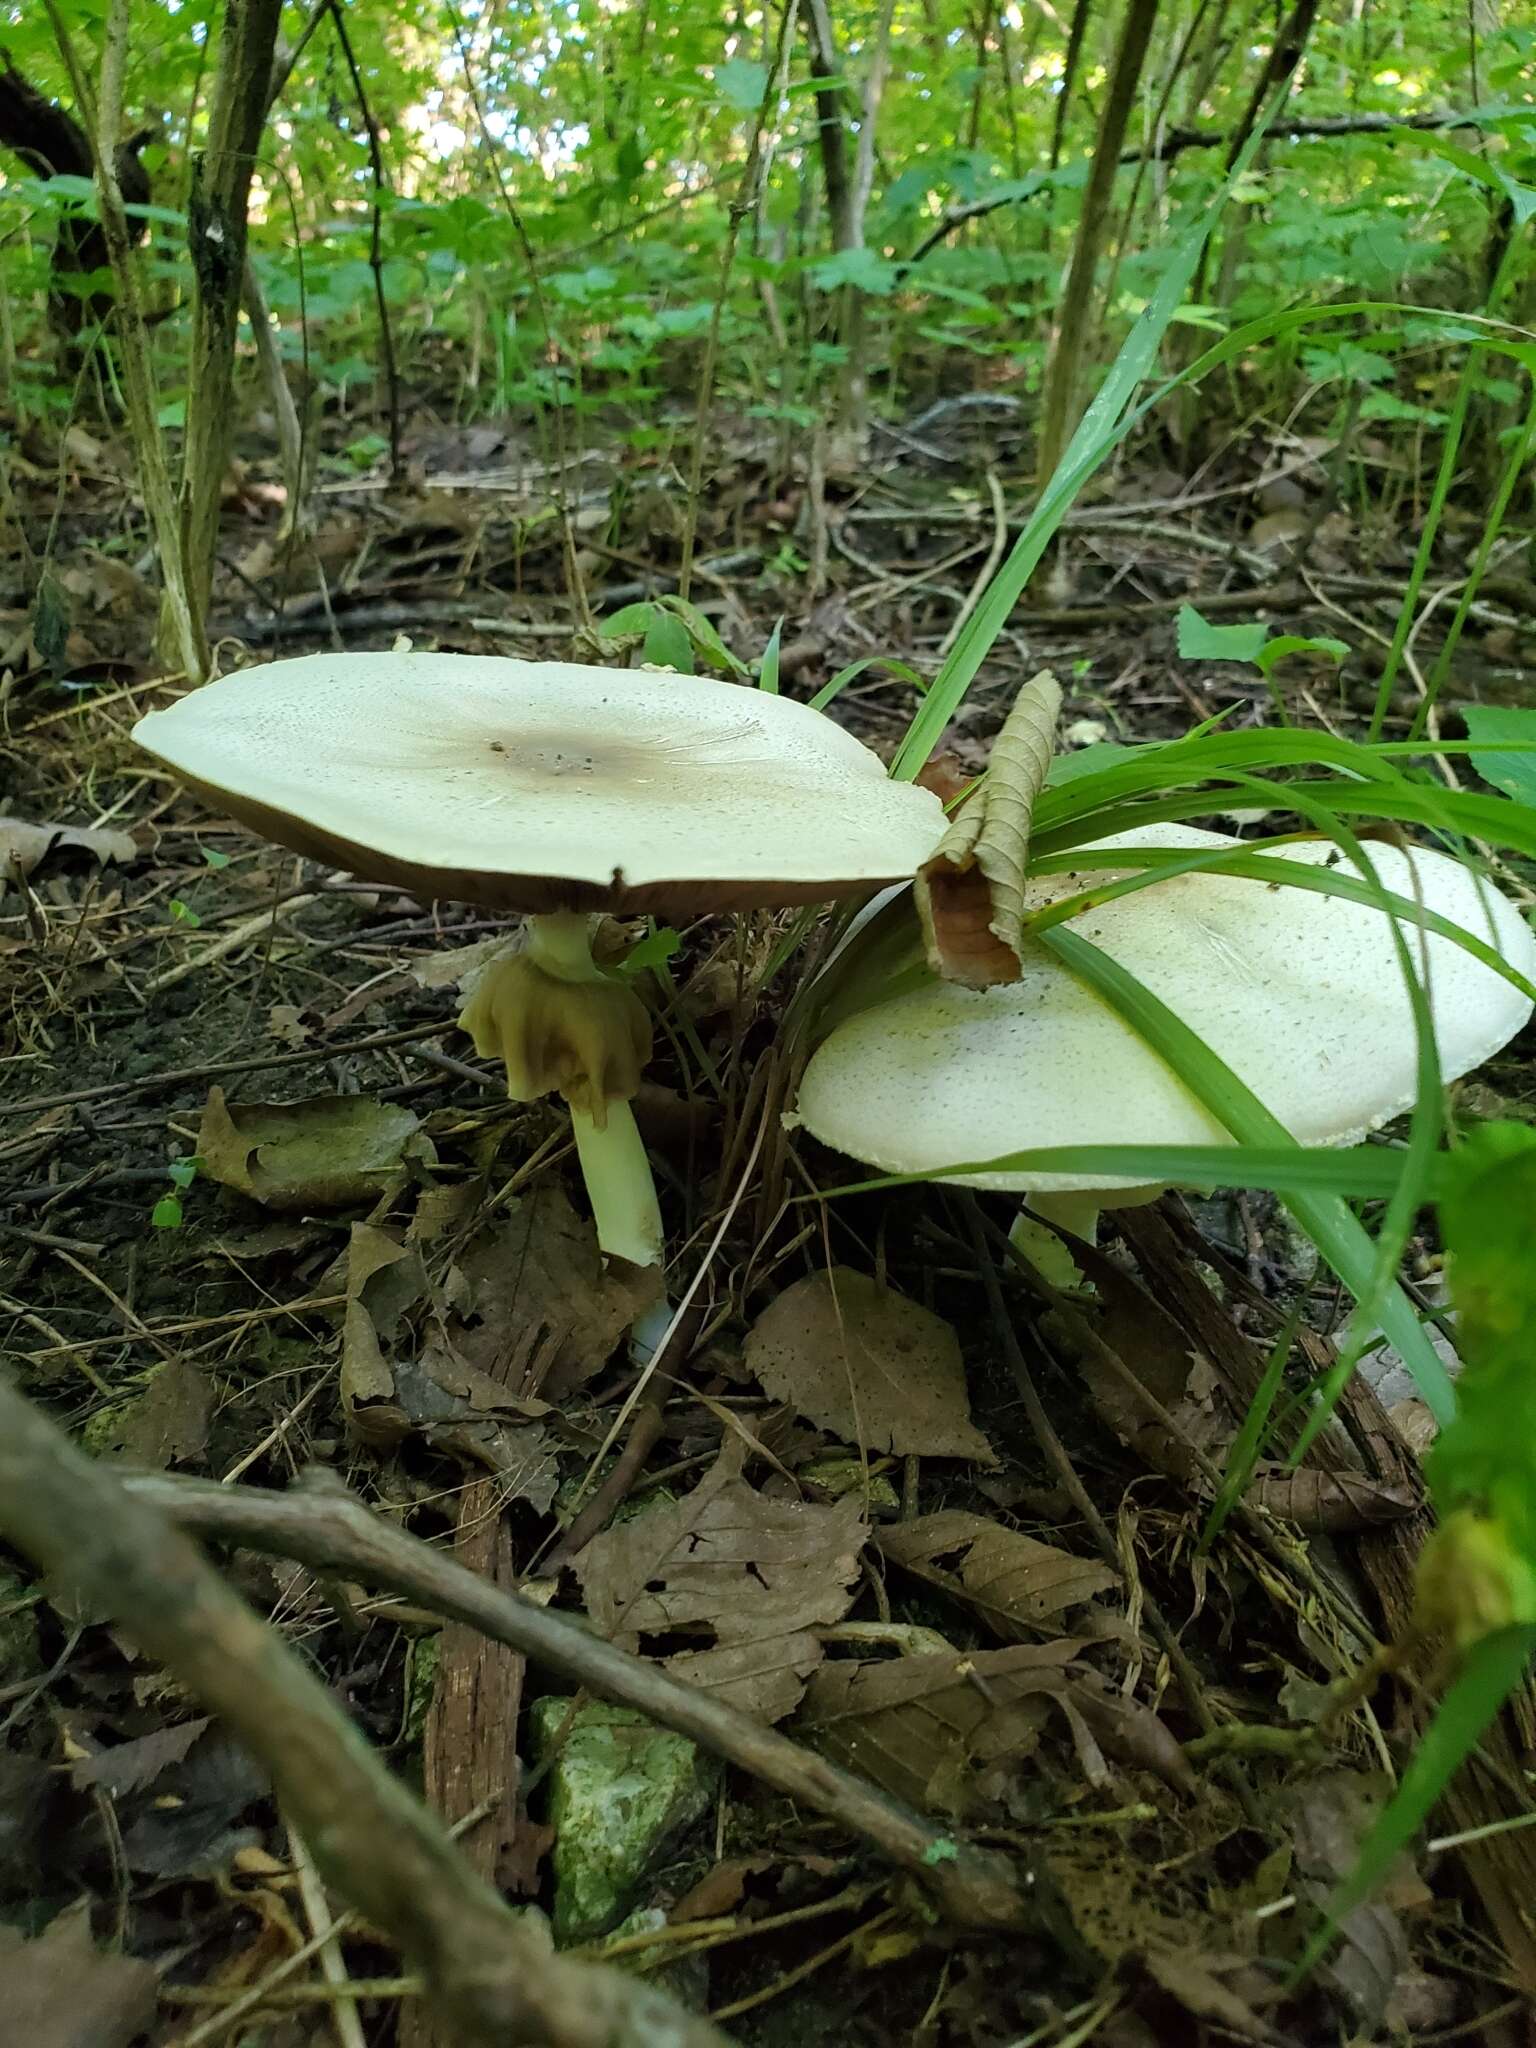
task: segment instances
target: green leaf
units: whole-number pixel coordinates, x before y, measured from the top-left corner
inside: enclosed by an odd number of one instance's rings
[[[618,965],[618,972],[626,976],[661,967],[677,953],[682,943],[680,935],[673,927],[659,927],[634,944]]]
[[[643,661],[687,674],[693,673],[693,642],[684,623],[676,614],[657,605],[653,607],[650,622],[646,630],[641,651]]]
[[[183,1207],[178,1195],[174,1192],[165,1194],[158,1199],[151,1210],[150,1221],[152,1227],[161,1230],[180,1229],[184,1220]]]
[[[744,678],[749,672],[746,666],[728,649],[711,621],[696,605],[676,594],[667,594],[656,601],[662,609],[671,613],[681,622],[696,650],[717,668]]]
[[[168,910],[173,920],[195,930],[201,927],[202,919],[185,901],[173,897],[168,904]]]
[[[1524,806],[1536,807],[1536,752],[1497,751],[1501,742],[1515,742],[1536,749],[1536,710],[1530,709],[1468,705],[1462,712],[1470,740],[1475,743],[1469,758],[1480,777]]]
[[[784,620],[781,615],[775,624],[762,656],[758,674],[758,687],[768,694],[777,695],[779,691],[780,650]]]
[[[1313,637],[1297,635],[1278,635],[1264,643],[1254,658],[1261,671],[1267,678],[1279,662],[1291,655],[1301,653],[1313,653],[1323,655],[1338,663],[1347,659],[1351,651],[1348,644],[1332,637]]]
[[[769,80],[768,68],[763,64],[749,59],[734,57],[714,67],[714,83],[719,100],[743,113],[754,114],[762,107]]]
[[[810,265],[807,273],[812,283],[825,292],[848,286],[875,296],[888,296],[900,278],[899,266],[866,247],[839,251]]]
[[[1177,645],[1179,656],[1187,660],[1250,662],[1257,663],[1268,636],[1268,627],[1261,622],[1222,625],[1209,622],[1191,604],[1180,606],[1177,616]]]

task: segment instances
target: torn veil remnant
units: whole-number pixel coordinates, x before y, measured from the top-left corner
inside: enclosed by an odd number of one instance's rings
[[[800,1089],[795,1118],[823,1142],[889,1173],[920,1176],[1033,1149],[1070,1146],[1231,1144],[1231,1136],[1138,1034],[1045,948],[1026,937],[1018,981],[977,990],[937,980],[843,1016],[813,1053]],[[1173,875],[1085,912],[1071,927],[1122,965],[1202,1038],[1302,1145],[1352,1144],[1412,1105],[1417,1087],[1417,1034],[1390,916],[1376,905],[1207,871]],[[1525,1024],[1533,1008],[1523,991],[1452,940],[1400,922],[1400,930],[1427,991],[1442,1076],[1450,1081],[1482,1064]],[[1372,844],[1369,857],[1380,887],[1467,930],[1528,981],[1536,980],[1536,940],[1516,909],[1465,864],[1433,851]],[[1162,1190],[1146,1183],[978,1166],[960,1184],[1023,1193],[1034,1210],[1091,1240],[1098,1209],[1146,1201]],[[1098,842],[1099,847],[1222,849],[1329,869],[1342,878],[1370,879],[1330,841],[1254,845],[1189,826],[1154,824]],[[1035,877],[1026,887],[1026,913],[1081,890],[1084,876]],[[1092,870],[1095,885],[1115,871]]]
[[[141,719],[133,735],[215,805],[280,845],[427,898],[444,897],[530,915],[523,948],[488,963],[461,1018],[482,1053],[501,1053],[518,1100],[555,1090],[568,1101],[602,1249],[643,1265],[660,1260],[661,1226],[651,1174],[629,1105],[651,1044],[649,1020],[636,994],[594,965],[588,935],[595,912],[680,917],[854,899],[911,876],[943,832],[942,806],[930,792],[890,780],[877,756],[823,714],[785,697],[691,676],[490,657],[404,652],[315,655],[238,672]]]

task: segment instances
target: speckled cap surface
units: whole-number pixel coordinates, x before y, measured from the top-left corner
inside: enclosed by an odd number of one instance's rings
[[[1041,946],[1029,945],[1020,982],[976,993],[938,982],[859,1013],[835,1029],[808,1062],[795,1118],[823,1142],[887,1173],[920,1174],[1035,1147],[1121,1144],[1223,1144],[1233,1142],[1151,1048]],[[1412,1104],[1416,1087],[1416,1039],[1411,1005],[1386,914],[1374,907],[1291,887],[1202,872],[1173,877],[1079,915],[1070,927],[1114,958],[1194,1030],[1303,1145],[1353,1143]],[[1428,987],[1442,1073],[1449,1080],[1477,1067],[1524,1025],[1533,1007],[1519,990],[1452,941],[1402,923],[1405,942]],[[1455,859],[1373,843],[1368,853],[1380,885],[1463,927],[1536,982],[1536,941],[1517,909]],[[1044,1193],[1138,1185],[1125,1180],[1000,1172],[965,1176],[964,1185]],[[1238,842],[1180,824],[1125,833],[1100,845],[1214,847]],[[1360,874],[1330,841],[1276,845],[1274,858]],[[1100,870],[1038,878],[1029,888],[1032,908],[1108,879]]]
[[[944,833],[943,805],[931,792],[889,779],[878,757],[821,712],[747,686],[671,673],[412,651],[404,654],[322,654],[241,670],[140,719],[133,736],[218,807],[280,845],[422,895],[455,898],[509,911],[600,910],[678,915],[811,903],[862,894],[911,875]]]

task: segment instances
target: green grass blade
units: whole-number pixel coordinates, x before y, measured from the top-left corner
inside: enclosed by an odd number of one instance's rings
[[[1447,1785],[1510,1694],[1519,1686],[1536,1648],[1536,1629],[1524,1627],[1500,1631],[1475,1645],[1414,1752],[1395,1793],[1365,1841],[1355,1867],[1330,1900],[1324,1924],[1311,1939],[1291,1980],[1298,1983],[1322,1961],[1347,1916],[1369,1896],[1426,1820]]]
[[[1042,935],[1041,941],[1156,1051],[1204,1106],[1244,1145],[1270,1149],[1294,1145],[1288,1132],[1239,1077],[1216,1056],[1183,1021],[1112,958],[1076,933],[1058,927]],[[1376,1248],[1361,1224],[1339,1196],[1293,1191],[1284,1198],[1323,1256],[1359,1302],[1380,1301],[1376,1319],[1412,1375],[1424,1400],[1439,1421],[1448,1421],[1455,1407],[1451,1381],[1404,1293],[1390,1278],[1382,1286]],[[1415,1175],[1421,1185],[1429,1174],[1422,1161],[1415,1160]]]

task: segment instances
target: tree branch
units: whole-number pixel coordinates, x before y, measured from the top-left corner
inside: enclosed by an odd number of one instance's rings
[[[1424,133],[1480,125],[1463,113],[1428,113],[1403,116],[1375,115],[1284,121],[1271,125],[1269,139],[1324,139],[1360,134],[1388,134],[1400,128]],[[916,265],[959,228],[1004,207],[1035,198],[1051,188],[1044,178],[1027,192],[1013,191],[976,200],[948,211],[901,266],[903,273]],[[1117,167],[1170,161],[1188,149],[1229,148],[1232,138],[1226,131],[1190,129],[1171,129],[1154,148],[1123,151],[1117,158]]]
[[[322,1473],[315,1483],[285,1494],[195,1481],[134,1476],[124,1482],[129,1493],[198,1535],[232,1541],[390,1588],[527,1656],[529,1660],[601,1698],[631,1707],[745,1770],[799,1803],[840,1822],[918,1880],[950,1922],[972,1929],[1021,1929],[1035,1923],[1024,1885],[1004,1858],[968,1847],[866,1783],[753,1719],[547,1610],[495,1587],[379,1517]]]
[[[269,1770],[276,1796],[330,1884],[410,1955],[467,2048],[725,2048],[725,2036],[657,1991],[616,1970],[576,1963],[553,1955],[540,1920],[513,1912],[469,1867],[438,1823],[389,1772],[336,1701],[275,1630],[259,1620],[180,1531],[109,1468],[88,1458],[7,1379],[0,1378],[0,1533],[94,1613],[110,1618],[199,1697]]]

